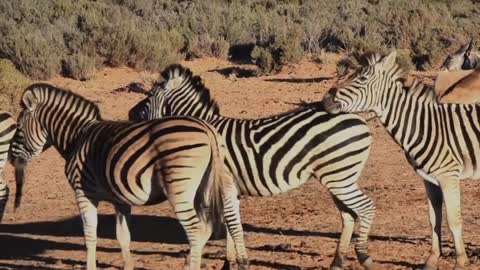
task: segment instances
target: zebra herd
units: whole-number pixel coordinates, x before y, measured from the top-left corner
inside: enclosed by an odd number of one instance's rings
[[[377,269],[368,252],[368,237],[375,214],[375,204],[361,189],[358,180],[368,158],[372,140],[367,122],[355,113],[373,111],[394,139],[404,150],[411,165],[425,181],[432,229],[432,249],[423,270],[436,270],[441,253],[442,204],[445,203],[449,228],[453,234],[457,257],[455,270],[465,269],[468,261],[463,243],[459,181],[466,178],[480,178],[480,109],[475,105],[440,104],[431,88],[417,81],[407,88],[403,84],[403,71],[396,62],[396,53],[387,56],[369,55],[367,64],[358,68],[347,81],[331,89],[321,101],[305,104],[294,110],[262,119],[236,119],[222,116],[219,107],[200,78],[183,66],[173,65],[163,70],[164,81],[155,84],[147,97],[129,111],[129,121],[108,121],[102,119],[99,108],[92,102],[74,93],[45,84],[35,84],[28,87],[22,96],[20,117],[15,121],[6,113],[0,111],[0,222],[8,196],[8,188],[1,175],[8,155],[15,168],[17,184],[15,206],[20,206],[25,166],[52,145],[65,160],[65,174],[74,192],[82,220],[87,254],[87,270],[96,269],[97,206],[100,201],[106,201],[114,205],[116,213],[116,233],[124,261],[124,269],[134,269],[134,260],[131,255],[129,223],[132,207],[169,202],[186,233],[190,246],[184,269],[200,269],[203,249],[211,234],[225,225],[227,234],[226,261],[223,269],[247,269],[249,265],[240,214],[239,196],[269,196],[289,191],[314,178],[327,188],[342,217],[342,230],[331,269],[347,269],[346,256],[357,223],[358,233],[355,249],[358,260],[365,269]]]

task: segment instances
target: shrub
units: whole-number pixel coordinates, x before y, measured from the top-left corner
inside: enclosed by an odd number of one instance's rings
[[[344,0],[334,1],[298,0],[222,0],[208,1],[192,0],[184,1],[162,0],[96,0],[57,1],[51,0],[0,1],[0,58],[10,59],[21,72],[34,79],[45,79],[62,71],[75,78],[88,78],[94,67],[127,65],[139,69],[155,69],[183,58],[209,56],[226,58],[233,48],[257,48],[255,52],[244,50],[247,57],[234,56],[238,59],[247,59],[253,55],[264,72],[274,72],[280,70],[282,65],[296,62],[306,53],[317,54],[324,50],[328,52],[378,51],[383,52],[393,49],[408,50],[408,54],[416,68],[425,69],[437,66],[448,52],[456,50],[465,41],[480,36],[480,6],[470,0],[447,1],[443,0],[404,1],[390,0]]]
[[[257,46],[258,47],[255,47],[251,54],[252,59],[255,61],[256,65],[260,68],[260,72],[258,75],[269,73],[279,70],[278,63],[275,62],[272,55],[271,51],[266,48],[261,47]]]
[[[156,70],[160,70],[173,63],[180,61],[183,57],[180,53],[180,49],[184,42],[182,36],[174,30],[169,31],[149,32],[138,32],[134,34],[134,38],[131,45],[131,55],[128,61],[129,66],[139,69],[144,69],[153,71]]]
[[[20,99],[22,94],[24,90],[31,82],[19,72],[11,61],[3,59],[0,59],[0,109],[10,112],[15,118],[20,111]]]
[[[85,55],[81,53],[70,56],[67,56],[63,62],[62,69],[62,74],[65,76],[82,81],[87,80],[93,77],[95,73],[96,69],[96,58],[91,56]]]

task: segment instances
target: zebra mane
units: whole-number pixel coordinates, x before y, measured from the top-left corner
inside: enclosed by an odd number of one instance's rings
[[[210,90],[204,85],[200,76],[194,76],[190,69],[179,64],[174,64],[167,67],[161,74],[165,81],[158,83],[156,83],[158,91],[174,91],[180,88],[185,91],[193,91],[197,93],[198,101],[212,110],[214,113],[219,114],[220,110],[218,105],[216,101],[212,98],[210,94]]]
[[[69,90],[53,86],[49,84],[43,83],[36,83],[29,86],[25,89],[24,94],[28,91],[32,92],[32,93],[38,101],[39,104],[44,104],[49,101],[49,97],[53,96],[71,97],[74,99],[79,101],[81,105],[94,114],[97,118],[101,119],[100,110],[96,104],[80,95],[73,92]],[[25,110],[25,105],[21,101],[21,105]]]
[[[433,87],[424,83],[415,77],[411,82],[411,84],[409,85],[405,85],[402,81],[403,90],[409,95],[413,96],[417,98],[424,97],[426,102],[440,103],[438,101],[438,97]]]

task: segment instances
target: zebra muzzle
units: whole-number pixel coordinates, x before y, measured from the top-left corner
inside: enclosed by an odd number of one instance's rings
[[[334,95],[330,93],[332,91],[329,91],[324,97],[322,102],[323,102],[324,107],[327,112],[335,114],[340,113],[340,108],[339,104],[334,101]]]

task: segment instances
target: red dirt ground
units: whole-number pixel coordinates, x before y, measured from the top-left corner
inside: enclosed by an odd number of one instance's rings
[[[73,194],[64,176],[63,167],[64,162],[54,150],[49,150],[29,165],[23,206],[15,213],[10,200],[4,222],[0,227],[0,269],[80,269],[84,267],[85,255],[80,218]],[[252,269],[327,269],[332,260],[341,227],[340,217],[325,188],[316,182],[309,182],[300,189],[274,197],[242,199],[242,217],[246,234],[246,240]],[[401,149],[395,144],[378,121],[374,120],[369,122],[374,139],[371,155],[359,184],[375,201],[378,209],[370,241],[370,253],[377,264],[383,269],[414,269],[420,266],[430,251],[430,231],[424,185],[408,164]],[[332,84],[336,83],[334,65],[324,66],[306,61],[286,68],[279,74],[272,76],[240,78],[234,82],[218,72],[234,64],[216,59],[203,59],[184,63],[204,79],[225,115],[243,118],[256,118],[292,109],[299,101],[318,101]],[[174,218],[168,204],[133,209],[132,240],[131,249],[137,261],[137,269],[181,269],[188,246],[181,227]],[[140,73],[125,68],[101,70],[92,81],[82,82],[61,78],[51,79],[49,83],[73,90],[96,102],[106,119],[126,119],[128,110],[144,96],[136,93],[116,92],[112,90],[134,81],[141,82],[156,78],[156,74]],[[473,181],[463,181],[463,195],[464,238],[471,263],[470,269],[480,269],[480,212],[478,208],[479,184]],[[113,208],[106,203],[99,206],[98,251],[97,256],[99,269],[121,269],[123,264],[118,243],[115,239]],[[224,257],[225,240],[209,241],[205,250],[204,261],[208,269],[219,269]],[[444,224],[444,257],[441,262],[440,269],[452,269],[454,260],[454,250],[449,231]],[[8,165],[6,177],[14,192],[13,169]],[[352,247],[349,257],[352,269],[359,269]],[[250,71],[254,66],[239,66]]]

